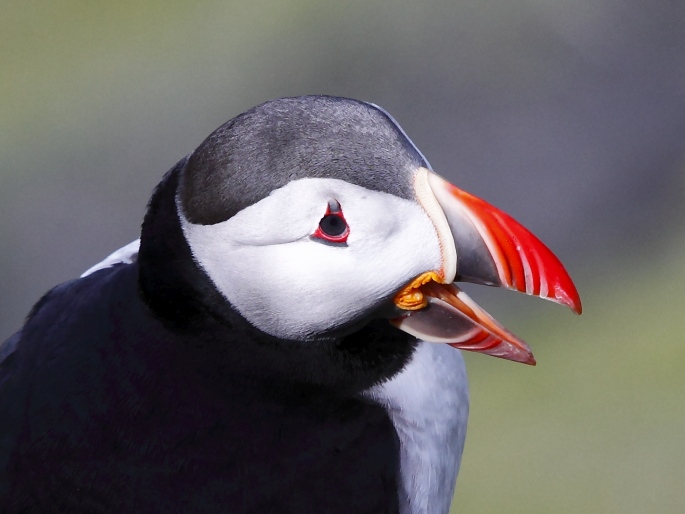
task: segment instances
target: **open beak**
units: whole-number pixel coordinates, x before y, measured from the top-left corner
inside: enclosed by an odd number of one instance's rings
[[[445,343],[460,349],[479,352],[523,363],[534,365],[535,360],[527,344],[503,327],[453,283],[460,281],[503,287],[547,299],[569,307],[579,315],[582,310],[579,295],[570,277],[557,257],[540,241],[510,216],[482,200],[457,188],[426,168],[419,168],[414,182],[417,198],[435,226],[442,251],[442,268],[422,274],[397,293],[393,301],[403,315],[391,320],[393,325],[427,342]]]

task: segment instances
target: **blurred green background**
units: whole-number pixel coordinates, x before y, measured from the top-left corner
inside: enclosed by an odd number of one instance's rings
[[[685,513],[685,118],[685,2],[677,0],[462,0],[316,2],[312,0],[197,1],[1,0],[0,13],[0,340],[18,329],[31,306],[50,286],[78,275],[114,249],[136,238],[147,199],[163,173],[221,123],[252,106],[274,97],[319,93],[352,97],[377,103],[392,113],[439,173],[512,214],[546,242],[565,263],[581,291],[585,312],[580,318],[557,306],[499,290],[469,287],[469,293],[497,318],[532,345],[539,363],[536,369],[478,355],[467,355],[473,401],[469,431],[453,512],[598,513]]]

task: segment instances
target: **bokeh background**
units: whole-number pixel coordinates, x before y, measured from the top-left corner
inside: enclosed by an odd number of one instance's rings
[[[221,123],[252,106],[274,97],[319,93],[339,95],[375,102],[391,112],[441,175],[512,214],[557,252],[578,284],[586,311],[580,318],[555,305],[501,290],[468,288],[471,295],[506,325],[531,343],[540,364],[532,368],[478,355],[468,355],[473,407],[453,512],[600,513],[685,513],[685,2],[678,0],[406,0],[323,2],[311,0],[195,1],[1,0],[0,29],[0,340],[13,333],[38,297],[56,283],[75,277],[114,249],[136,238],[149,194],[164,172]]]

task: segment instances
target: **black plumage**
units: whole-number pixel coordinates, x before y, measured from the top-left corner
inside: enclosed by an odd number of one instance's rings
[[[185,158],[167,175],[153,195],[143,227],[138,263],[118,265],[54,288],[36,304],[21,332],[5,343],[0,368],[0,414],[1,438],[0,512],[162,512],[301,513],[305,512],[388,513],[398,512],[398,438],[386,411],[359,395],[364,389],[394,374],[408,362],[415,344],[412,338],[383,321],[372,322],[352,334],[306,342],[280,340],[254,329],[227,303],[193,259],[180,227],[175,200],[180,175],[187,163]]]
[[[545,245],[508,215],[440,178],[389,115],[374,105],[347,99],[317,96],[274,100],[249,110],[220,127],[164,177],[150,200],[140,239],[119,250],[76,280],[55,287],[34,306],[23,328],[0,346],[0,511],[10,513],[88,512],[261,513],[448,513],[460,462],[468,418],[468,387],[463,358],[452,346],[530,364],[536,363],[527,344],[501,326],[451,282],[457,279],[509,288],[555,301],[581,313],[580,296],[562,264]]]

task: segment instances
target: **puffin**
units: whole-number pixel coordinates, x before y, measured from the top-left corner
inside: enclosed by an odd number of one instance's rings
[[[467,378],[461,349],[529,364],[536,364],[529,347],[469,298],[456,284],[466,282],[500,287],[551,300],[581,313],[578,291],[557,256],[508,214],[442,179],[387,111],[371,103],[330,96],[306,96],[268,101],[229,120],[166,173],[150,198],[139,238],[78,277],[53,288],[34,305],[21,329],[0,346],[0,511],[7,513],[248,513],[445,514],[449,511],[464,445],[469,407]]]

